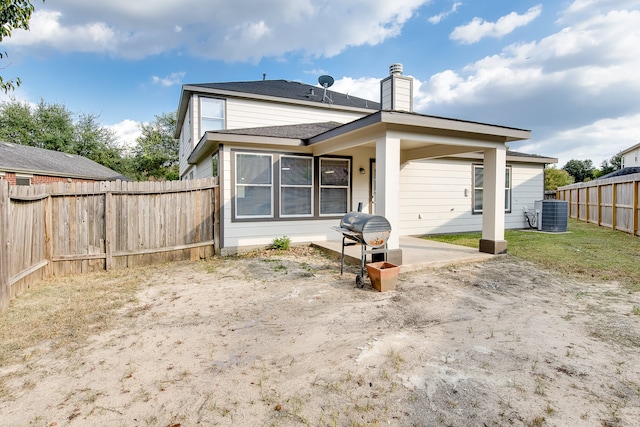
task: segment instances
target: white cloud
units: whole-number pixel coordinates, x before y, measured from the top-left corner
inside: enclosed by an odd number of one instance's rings
[[[375,77],[364,77],[355,79],[350,77],[343,77],[336,80],[334,84],[331,88],[331,90],[361,98],[378,102],[380,97],[380,79]]]
[[[564,22],[568,19],[574,19],[581,16],[583,17],[592,16],[605,13],[610,10],[632,10],[640,7],[640,0],[574,0],[562,13],[559,22]]]
[[[299,52],[310,57],[332,57],[351,46],[376,45],[389,38],[398,36],[405,22],[414,16],[418,8],[432,0],[355,0],[348,2],[341,0],[277,0],[266,6],[258,8],[253,0],[218,1],[204,0],[156,1],[151,9],[145,3],[128,0],[115,0],[107,2],[81,2],[77,0],[61,0],[51,3],[47,2],[33,14],[30,31],[16,30],[6,44],[28,48],[32,51],[46,52],[52,49],[68,52],[104,52],[126,58],[140,58],[172,50],[185,51],[201,57],[231,61],[257,62],[264,57],[277,58],[292,52]]]
[[[136,140],[141,134],[141,130],[140,128],[143,123],[128,119],[126,119],[118,123],[104,126],[104,127],[113,131],[119,144],[126,150],[132,149],[136,145]]]
[[[115,45],[115,32],[105,24],[100,22],[88,22],[81,25],[64,26],[60,23],[63,13],[56,11],[38,10],[33,13],[30,22],[31,31],[15,30],[11,38],[6,40],[6,44],[16,46],[30,46],[47,45],[61,51],[93,52],[110,51]]]
[[[556,147],[556,155],[558,159],[558,166],[562,167],[570,160],[574,159],[581,160],[591,159],[597,167],[603,160],[607,160],[619,152],[636,144],[640,141],[640,112],[632,115],[602,119],[587,125],[562,131],[545,139],[521,144],[517,149],[531,153],[542,153],[550,147]],[[597,153],[601,153],[597,158],[593,155]]]
[[[431,23],[433,24],[437,24],[439,23],[445,18],[451,14],[456,12],[457,10],[462,4],[461,2],[454,2],[450,10],[441,13],[430,17],[426,20]]]
[[[162,77],[156,76],[152,76],[152,80],[154,84],[159,84],[165,87],[170,87],[176,85],[181,84],[182,80],[186,74],[185,72],[174,72],[168,76]]]
[[[572,158],[588,157],[598,164],[626,146],[635,144],[640,138],[640,81],[637,77],[640,66],[640,57],[632,54],[640,43],[640,33],[628,29],[640,28],[640,10],[613,10],[573,20],[571,25],[537,41],[508,45],[499,54],[487,56],[457,70],[444,70],[433,75],[418,87],[414,104],[419,112],[523,128],[532,129],[532,140],[514,148],[542,155],[556,155],[566,162]]]
[[[542,5],[536,5],[528,10],[525,14],[521,15],[513,12],[500,18],[495,22],[489,22],[477,17],[473,18],[468,24],[456,27],[450,35],[450,39],[466,44],[472,44],[477,42],[486,37],[500,38],[510,33],[519,27],[527,25],[541,14],[542,10]]]

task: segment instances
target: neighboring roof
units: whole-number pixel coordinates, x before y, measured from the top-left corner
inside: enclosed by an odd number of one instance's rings
[[[0,142],[0,171],[19,173],[97,180],[114,180],[119,179],[128,180],[128,178],[108,168],[82,156],[13,143]]]
[[[617,170],[605,175],[599,177],[596,179],[603,179],[610,178],[632,174],[640,173],[640,166],[635,166],[637,167],[627,167]]]

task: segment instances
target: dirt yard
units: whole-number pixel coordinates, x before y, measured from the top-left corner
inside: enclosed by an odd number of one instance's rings
[[[118,327],[95,335],[78,348],[49,349],[46,343],[25,353],[23,363],[0,367],[6,392],[0,399],[0,417],[3,426],[193,426],[197,425],[280,426],[310,425],[315,426],[635,426],[640,425],[640,295],[629,293],[616,283],[578,283],[503,256],[484,263],[401,273],[397,290],[384,293],[354,287],[357,267],[352,267],[340,278],[339,263],[305,247],[279,256],[265,252],[249,257],[162,265],[149,270],[136,302],[119,311]]]

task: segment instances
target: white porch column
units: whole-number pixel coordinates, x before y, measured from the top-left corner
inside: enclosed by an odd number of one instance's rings
[[[494,254],[506,253],[507,249],[507,243],[504,239],[505,213],[505,180],[506,158],[506,148],[503,144],[502,146],[484,150],[484,157],[483,180],[483,203],[482,226],[482,238],[479,245],[479,251]]]
[[[376,140],[376,195],[375,206],[376,214],[383,216],[389,221],[392,231],[387,244],[389,262],[399,265],[402,265],[402,253],[399,244],[399,221],[400,223],[399,210],[400,174],[400,138],[392,138],[386,136]]]

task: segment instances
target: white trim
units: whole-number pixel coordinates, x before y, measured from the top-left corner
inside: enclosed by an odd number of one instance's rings
[[[247,152],[243,152],[239,151],[234,153],[234,164],[235,168],[234,173],[234,189],[235,211],[235,219],[253,219],[274,218],[274,185],[273,167],[274,163],[273,158],[274,157],[273,153]],[[270,184],[238,184],[238,155],[268,157],[270,160],[271,171]],[[270,189],[270,213],[267,215],[239,215],[238,210],[238,200],[240,199],[239,192],[240,194],[239,188],[245,188],[248,187],[262,187],[260,188],[269,187]]]

